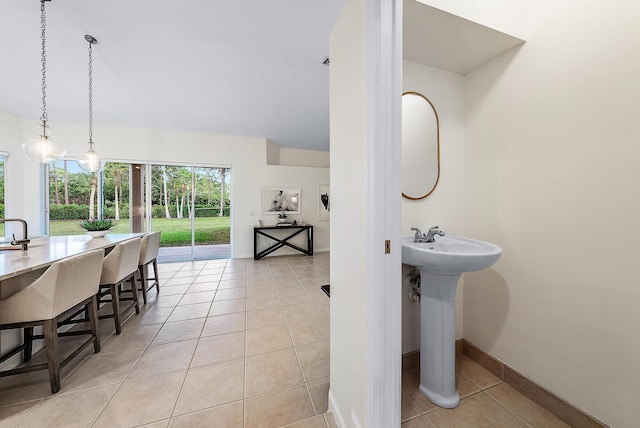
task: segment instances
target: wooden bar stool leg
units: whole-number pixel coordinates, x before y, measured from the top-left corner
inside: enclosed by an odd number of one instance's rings
[[[57,322],[54,318],[53,320],[45,320],[44,323],[43,330],[45,342],[48,367],[51,387],[51,390],[54,394],[60,390],[60,365],[58,343],[57,326]]]
[[[154,259],[153,262],[154,275],[155,279],[155,284],[157,292],[159,293],[160,289],[159,288],[159,283],[158,268],[157,259]]]
[[[25,347],[24,352],[24,361],[30,361],[32,357],[33,347],[33,337],[34,327],[25,327],[24,329],[23,338]]]
[[[99,333],[98,320],[98,316],[96,308],[97,306],[97,299],[95,295],[91,297],[91,301],[87,303],[86,308],[88,316],[90,323],[92,335],[94,336],[94,352],[96,353],[100,352],[101,348],[100,337]]]
[[[138,297],[137,282],[137,275],[138,271],[137,270],[132,273],[132,274],[130,278],[131,284],[132,293],[135,307],[135,310],[136,314],[140,314],[140,309]]]
[[[119,287],[115,284],[111,284],[110,286],[112,305],[116,334],[120,334],[121,332],[120,314],[119,301],[119,295],[118,291]]]
[[[140,279],[142,290],[143,299],[143,303],[146,305],[148,300],[147,293],[147,283],[146,279],[145,270],[146,266],[141,265],[139,268]]]
[[[126,281],[131,281],[131,292],[133,299],[133,305],[136,311],[136,315],[140,313],[140,304],[138,301],[138,284],[137,286],[138,278],[138,269],[136,269],[129,278],[123,281],[123,286]]]

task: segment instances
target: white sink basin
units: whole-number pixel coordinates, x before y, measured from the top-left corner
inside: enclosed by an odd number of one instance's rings
[[[502,253],[502,248],[494,244],[469,238],[445,235],[435,237],[435,242],[430,243],[422,242],[413,242],[413,237],[402,238],[402,263],[414,266],[432,273],[443,275],[456,275],[466,272],[483,270],[494,264]]]
[[[455,408],[459,403],[460,399],[455,387],[455,300],[457,284],[462,273],[486,269],[498,260],[503,250],[499,246],[486,242],[468,238],[445,235],[435,237],[435,242],[429,243],[413,242],[413,236],[402,239],[402,262],[419,268],[421,276],[420,298],[421,312],[420,392],[437,405],[446,408]]]

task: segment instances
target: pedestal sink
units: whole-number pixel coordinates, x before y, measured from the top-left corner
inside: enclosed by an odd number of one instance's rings
[[[459,403],[460,399],[455,387],[455,300],[457,284],[462,273],[482,270],[489,267],[497,261],[503,251],[499,246],[486,242],[468,238],[447,235],[435,237],[436,242],[413,242],[413,237],[402,238],[402,263],[419,268],[421,273],[421,319],[420,390],[432,403],[445,408],[455,408]]]

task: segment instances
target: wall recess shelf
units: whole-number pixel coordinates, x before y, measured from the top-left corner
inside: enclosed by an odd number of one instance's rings
[[[524,43],[523,39],[494,29],[414,0],[405,0],[403,18],[403,59],[408,61],[464,75],[515,47]]]

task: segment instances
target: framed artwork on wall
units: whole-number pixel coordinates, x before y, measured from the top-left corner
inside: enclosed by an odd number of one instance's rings
[[[262,214],[278,214],[282,213],[291,214],[301,214],[301,188],[296,188],[266,187],[262,189]]]
[[[330,184],[320,184],[319,187],[318,201],[319,205],[319,220],[330,220]]]

